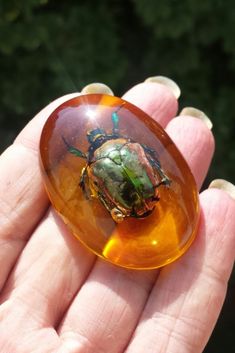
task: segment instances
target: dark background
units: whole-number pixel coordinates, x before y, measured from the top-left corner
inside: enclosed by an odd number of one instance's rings
[[[149,76],[162,75],[171,77],[178,83],[182,90],[180,106],[194,106],[206,112],[213,122],[216,141],[216,153],[204,187],[214,178],[224,178],[235,183],[235,34],[235,0],[229,0],[96,0],[77,1],[73,0],[62,1],[50,0],[0,0],[0,151],[10,144],[17,133],[41,108],[57,97],[70,92],[78,91],[85,85],[95,81],[107,83],[118,96],[133,85],[142,81]],[[204,353],[235,352],[234,330],[235,326],[235,274],[229,283],[229,290],[222,314]]]

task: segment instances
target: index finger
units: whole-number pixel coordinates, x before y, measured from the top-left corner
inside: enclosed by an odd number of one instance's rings
[[[133,336],[132,341],[126,351],[127,353],[152,352],[152,347],[158,346],[157,352],[189,352],[200,353],[204,348],[216,322],[226,294],[227,284],[234,262],[235,230],[235,201],[223,191],[216,189],[205,190],[200,196],[201,206],[201,217],[198,234],[189,251],[180,259],[167,267],[163,268],[152,291],[136,330]]]
[[[38,145],[42,127],[46,119],[53,110],[60,104],[68,99],[78,95],[78,93],[64,96],[51,103],[45,108],[32,120],[29,123],[19,135],[14,142],[0,157],[0,168],[1,172],[0,177],[0,266],[1,270],[0,277],[0,291],[10,271],[28,239],[32,230],[34,229],[44,213],[48,205],[48,198],[43,187],[40,172],[38,153]]]

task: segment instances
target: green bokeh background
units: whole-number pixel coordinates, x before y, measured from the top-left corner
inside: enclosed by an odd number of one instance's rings
[[[142,81],[147,77],[155,75],[163,75],[171,77],[178,83],[182,90],[179,106],[195,106],[206,112],[213,122],[216,141],[216,153],[204,187],[214,178],[225,178],[235,183],[235,0],[229,0],[104,0],[68,1],[45,0],[0,0],[0,151],[10,144],[16,135],[32,116],[50,101],[66,93],[78,91],[86,84],[97,81],[105,83],[111,87],[116,95],[120,95],[133,85]],[[234,329],[235,325],[235,276],[233,275],[229,285],[229,290],[223,311],[212,337],[205,350],[206,353],[218,353],[235,351]]]

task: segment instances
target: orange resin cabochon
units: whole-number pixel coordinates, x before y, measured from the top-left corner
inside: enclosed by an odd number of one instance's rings
[[[47,192],[52,204],[75,236],[95,254],[119,266],[135,269],[151,269],[163,266],[175,260],[185,252],[195,237],[199,216],[198,193],[194,178],[187,164],[177,148],[161,126],[139,108],[117,97],[99,94],[90,94],[76,97],[62,104],[49,117],[43,129],[40,142],[40,153],[43,178]],[[113,125],[112,120],[112,113],[118,111],[119,121],[119,135],[143,145],[147,146],[155,151],[161,164],[162,169],[171,181],[170,186],[161,185],[157,188],[160,198],[151,214],[144,218],[127,217],[120,223],[116,223],[99,198],[93,197],[88,199],[79,185],[81,173],[86,164],[86,160],[71,153],[65,143],[64,139],[72,146],[86,154],[90,145],[87,138],[87,132],[99,128],[103,129],[108,134],[112,134]]]

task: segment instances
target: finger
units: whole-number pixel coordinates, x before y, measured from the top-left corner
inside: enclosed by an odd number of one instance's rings
[[[15,316],[15,321],[14,330],[17,325],[17,334],[19,339],[24,331],[30,326],[40,330],[43,327],[55,327],[64,311],[67,307],[73,298],[74,294],[82,284],[86,277],[94,260],[94,256],[79,243],[69,232],[66,227],[54,212],[50,210],[35,231],[19,257],[17,265],[13,271],[4,288],[0,297],[0,303],[4,303],[0,308],[0,318],[3,309],[4,311],[4,317],[12,317],[17,306],[21,305],[21,313],[20,317]],[[3,318],[0,322],[4,326],[5,322]],[[7,302],[7,314],[5,308]]]
[[[21,144],[25,146],[27,148],[38,151],[39,140],[40,138],[42,129],[46,121],[52,112],[63,103],[70,99],[71,99],[80,95],[80,94],[81,93],[78,92],[74,93],[68,94],[58,98],[52,102],[47,106],[40,111],[26,126],[19,134],[16,138],[15,140],[15,144]]]
[[[55,330],[51,327],[45,327],[39,330],[35,329],[35,328],[31,319],[31,313],[29,310],[27,317],[24,316],[24,320],[20,318],[22,318],[22,303],[15,305],[15,310],[9,315],[7,311],[7,306],[5,312],[1,314],[1,320],[4,316],[4,325],[0,324],[1,329],[0,334],[0,351],[6,353],[32,353],[30,352],[39,353],[57,353],[59,350],[60,340]],[[25,319],[32,325],[28,325],[23,335],[22,332],[22,325],[20,331],[21,335],[19,335],[19,327],[18,322],[20,321],[25,324]],[[5,317],[5,313],[7,316]]]
[[[235,233],[235,203],[233,199],[221,190],[209,189],[202,193],[200,197],[202,211],[200,225],[197,238],[190,249],[182,258],[173,264],[163,269],[153,290],[132,340],[126,352],[131,353],[165,352],[198,353],[202,351],[212,331],[222,306],[226,292],[228,279],[230,275],[234,261]]]
[[[211,131],[203,121],[197,118],[188,116],[179,116],[170,121],[166,129],[167,132],[182,154],[189,165],[192,172],[194,176],[199,189],[203,182],[208,171],[209,166],[214,152],[214,139]]]
[[[123,98],[129,102],[137,106],[149,115],[164,127],[165,127],[170,120],[176,115],[178,108],[178,102],[172,91],[169,87],[162,84],[155,83],[151,82],[147,82],[136,85],[124,94]]]
[[[14,144],[7,149],[0,157],[0,168],[1,172],[0,177],[0,239],[0,291],[12,267],[28,239],[32,231],[44,213],[48,205],[48,199],[42,185],[41,177],[39,168],[38,145],[40,135],[42,127],[47,117],[55,108],[55,107],[74,95],[69,95],[59,99],[52,103],[37,115],[18,136]]]
[[[144,306],[146,300],[157,275],[157,271],[144,271],[140,272],[118,268],[98,260],[88,279],[75,299],[59,329],[60,336],[64,343],[61,348],[72,346],[79,350],[89,352],[106,352],[113,353],[122,351],[132,333],[140,313]]]

